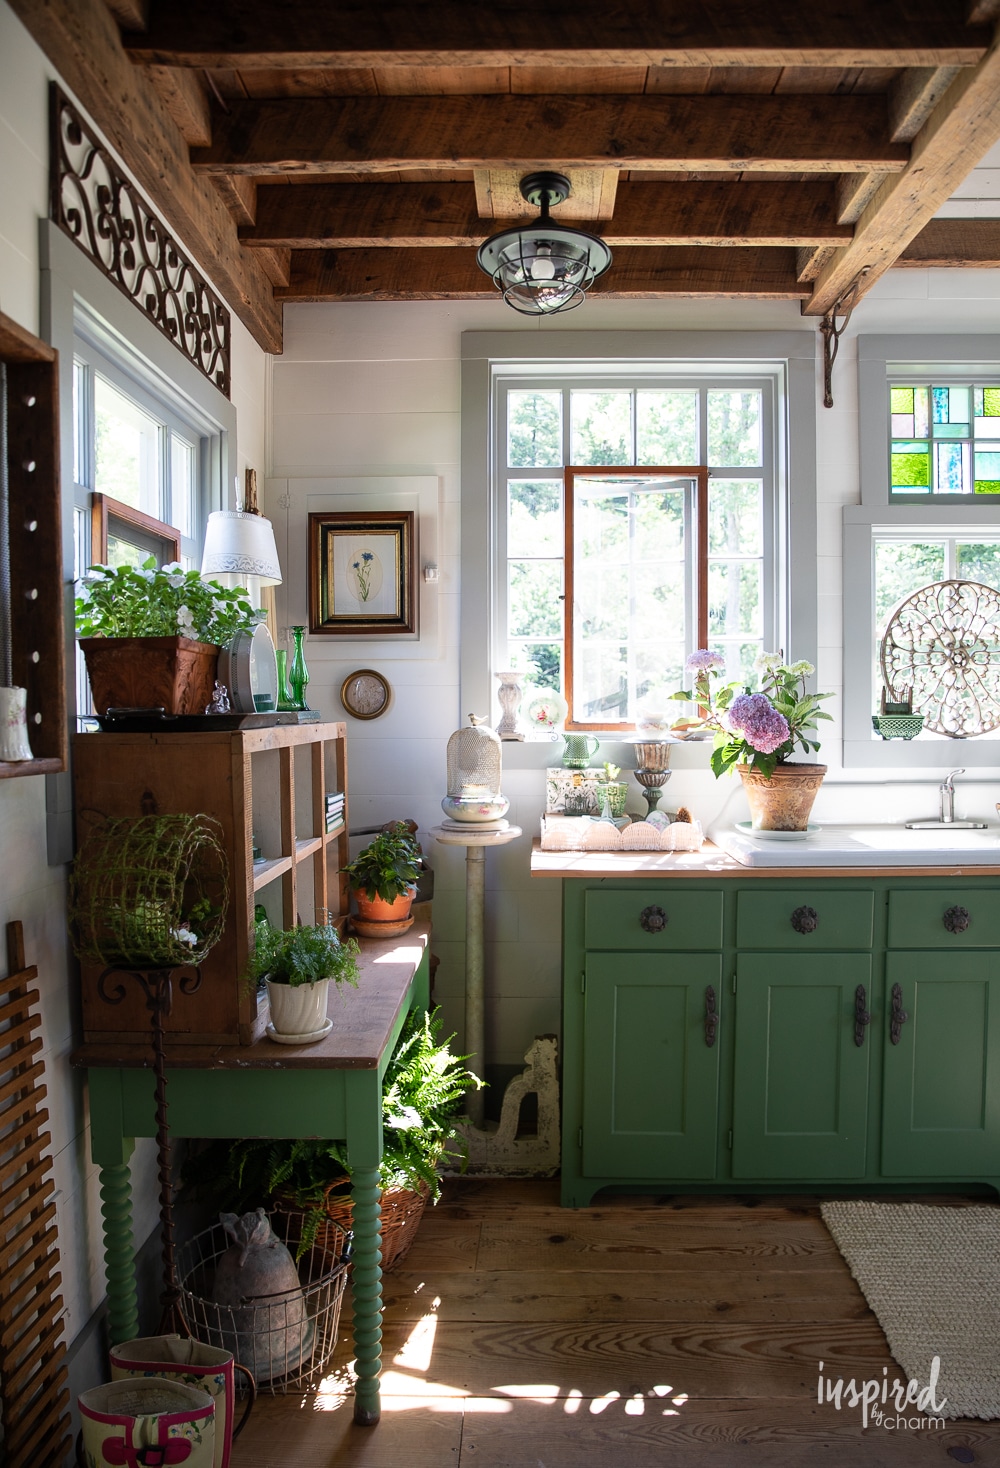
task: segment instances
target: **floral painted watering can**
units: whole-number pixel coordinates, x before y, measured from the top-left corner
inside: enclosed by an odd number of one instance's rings
[[[232,1443],[245,1426],[256,1397],[256,1387],[252,1373],[235,1361],[230,1351],[176,1335],[131,1340],[113,1347],[110,1352],[112,1381],[152,1377],[171,1380],[207,1393],[216,1404],[215,1427],[214,1468],[228,1468]],[[235,1374],[238,1370],[245,1379],[249,1390],[240,1420],[234,1427],[236,1407]]]

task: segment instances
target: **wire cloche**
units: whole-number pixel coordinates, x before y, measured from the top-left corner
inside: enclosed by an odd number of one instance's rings
[[[508,810],[509,802],[501,793],[501,741],[495,731],[476,715],[470,715],[470,726],[456,731],[449,739],[447,750],[448,794],[442,802],[443,811],[453,822],[484,824],[497,828]]]

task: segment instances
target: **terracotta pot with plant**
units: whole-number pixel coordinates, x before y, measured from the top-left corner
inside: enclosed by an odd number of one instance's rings
[[[712,731],[716,737],[710,763],[717,778],[735,766],[741,776],[751,812],[751,825],[754,830],[803,832],[808,829],[809,816],[827,767],[816,763],[790,762],[797,746],[807,754],[818,752],[820,743],[808,734],[819,720],[832,717],[821,710],[820,703],[831,694],[808,694],[805,681],[816,671],[805,659],[786,666],[779,654],[762,653],[755,661],[761,687],[755,691],[739,680],[720,684],[716,681],[724,662],[723,656],[702,648],[687,658],[686,671],[694,674],[694,689],[677,691],[672,698],[697,704],[700,716],[674,724],[676,732]]]
[[[241,589],[228,589],[175,562],[160,568],[151,556],[139,567],[93,565],[82,579],[76,603],[76,630],[86,661],[95,707],[102,716],[110,708],[163,708],[167,714],[203,714],[213,695],[219,652],[241,630],[252,630],[259,618]]]
[[[332,1024],[327,1015],[329,983],[356,985],[358,944],[352,940],[343,943],[332,925],[301,926],[285,931],[274,929],[264,920],[256,923],[254,952],[249,965],[249,979],[266,984],[270,1003],[271,1021],[268,1034],[282,1043],[312,1043],[321,1040]]]
[[[395,822],[377,835],[349,865],[343,868],[356,901],[358,913],[351,921],[356,932],[365,937],[392,937],[406,931],[414,923],[410,912],[419,872],[419,847],[405,822]]]

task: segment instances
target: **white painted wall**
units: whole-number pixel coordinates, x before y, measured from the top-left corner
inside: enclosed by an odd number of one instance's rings
[[[310,697],[328,718],[344,718],[338,690],[350,670],[371,665],[387,676],[397,690],[390,714],[369,724],[348,720],[351,815],[354,826],[412,814],[425,832],[440,819],[447,737],[469,711],[459,707],[458,647],[462,632],[459,574],[459,374],[461,333],[470,329],[570,332],[577,329],[818,329],[794,304],[742,301],[653,303],[591,301],[571,316],[537,325],[494,303],[347,304],[286,306],[284,356],[274,360],[271,466],[266,503],[281,538],[283,563],[292,569],[279,596],[279,625],[307,621],[306,516],[309,510],[399,504],[428,475],[438,483],[438,523],[422,522],[424,560],[436,559],[441,569],[438,629],[417,647],[309,638]],[[817,370],[819,685],[836,693],[822,753],[831,770],[817,807],[819,819],[853,819],[876,812],[886,818],[934,812],[937,775],[921,773],[892,780],[842,770],[838,744],[842,646],[841,508],[859,500],[856,338],[858,331],[996,330],[1000,314],[1000,273],[899,270],[881,281],[855,313],[836,365],[834,410],[823,409],[821,371]],[[525,839],[488,857],[488,1061],[516,1065],[535,1034],[559,1029],[559,894],[557,884],[529,880],[529,836],[536,833],[544,801],[541,772],[514,768],[511,754],[503,784]],[[437,986],[448,1026],[463,1030],[464,874],[461,853],[423,835],[437,875],[434,950],[442,957]],[[707,824],[726,804],[736,819],[747,815],[736,779],[714,782],[703,750],[678,750],[667,805],[688,804]],[[992,813],[994,795],[987,770],[960,783],[960,812]]]
[[[68,1057],[79,1036],[75,971],[67,940],[65,915],[66,871],[47,866],[45,838],[45,779],[35,777],[0,781],[0,925],[17,918],[24,923],[27,955],[39,968],[44,1047],[62,1267],[66,1339],[72,1342],[105,1295],[97,1172],[90,1160],[87,1100],[81,1074],[69,1068]],[[48,211],[48,83],[57,74],[5,2],[0,0],[0,285],[0,308],[30,331],[39,332],[39,281],[38,222]],[[239,464],[263,468],[266,418],[266,358],[242,325],[233,318],[233,396],[240,422]],[[134,1162],[135,1236],[141,1244],[156,1225],[157,1209],[154,1150],[151,1141],[139,1141]],[[5,955],[0,952],[0,973],[6,972]]]

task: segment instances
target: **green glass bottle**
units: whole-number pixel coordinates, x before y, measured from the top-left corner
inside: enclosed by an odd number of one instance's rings
[[[297,711],[298,706],[289,692],[287,677],[287,652],[283,647],[275,650],[277,673],[277,710],[281,712]]]
[[[293,626],[291,630],[294,643],[294,649],[288,679],[291,697],[295,710],[307,710],[306,689],[310,679],[303,652],[304,626]]]

